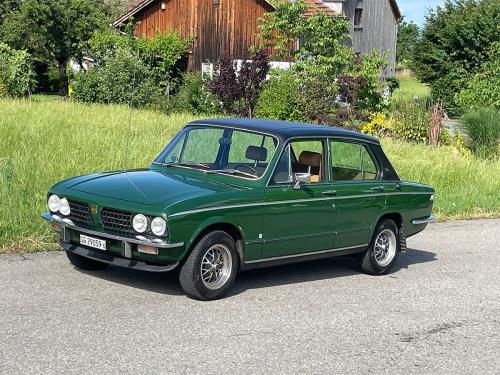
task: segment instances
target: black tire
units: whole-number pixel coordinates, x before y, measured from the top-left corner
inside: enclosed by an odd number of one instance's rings
[[[200,300],[214,300],[223,297],[229,290],[234,282],[238,270],[239,258],[235,242],[231,236],[223,231],[214,231],[207,234],[199,240],[187,258],[180,271],[179,280],[182,288],[189,297]],[[221,286],[213,285],[211,288],[207,287],[207,282],[202,277],[202,262],[206,255],[208,256],[213,249],[222,249],[226,257],[223,267],[227,264],[230,269],[225,269],[226,273],[220,280]]]
[[[65,250],[65,252],[71,264],[77,268],[82,270],[93,271],[101,270],[107,268],[108,264],[100,262],[87,258],[81,256]]]
[[[365,273],[376,276],[388,274],[394,266],[397,261],[401,249],[400,241],[399,228],[393,220],[385,219],[378,224],[375,231],[369,248],[366,253],[362,254],[359,259],[361,268]],[[394,237],[388,241],[395,241],[395,252],[384,261],[380,260],[376,256],[376,242],[380,235],[383,233],[390,237],[391,231]]]

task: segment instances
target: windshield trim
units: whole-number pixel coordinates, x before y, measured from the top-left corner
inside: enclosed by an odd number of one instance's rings
[[[218,173],[213,173],[213,175],[226,176],[241,179],[248,181],[261,181],[269,171],[280,145],[282,143],[279,137],[270,133],[265,132],[248,130],[235,126],[226,126],[198,123],[196,124],[187,124],[177,132],[171,140],[154,159],[150,164],[166,167],[166,166],[201,171],[199,172],[203,173],[209,170],[203,170],[203,169],[179,165],[180,164],[169,164],[158,162],[158,160],[174,140],[184,131],[189,127],[198,128],[209,128],[230,129],[243,132],[260,135],[268,136],[278,141],[268,164],[263,174],[257,178],[253,178],[235,175]]]

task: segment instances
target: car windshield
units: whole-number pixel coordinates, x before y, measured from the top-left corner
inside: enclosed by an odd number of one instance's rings
[[[265,172],[277,146],[277,140],[269,135],[255,133],[227,128],[201,127],[188,126],[180,132],[159,157],[155,160],[155,164],[160,164],[167,167],[174,166],[193,168],[203,170],[207,173],[225,174],[254,179],[260,178]]]

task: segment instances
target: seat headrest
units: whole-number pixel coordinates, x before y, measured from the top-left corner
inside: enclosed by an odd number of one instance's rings
[[[300,164],[312,167],[320,167],[321,165],[321,161],[322,157],[320,153],[312,152],[308,151],[304,151],[300,154],[299,158],[299,162]]]
[[[253,146],[249,146],[246,151],[245,155],[247,159],[262,162],[267,160],[267,149],[264,147]]]

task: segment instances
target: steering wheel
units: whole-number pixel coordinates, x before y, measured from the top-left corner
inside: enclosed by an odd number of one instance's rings
[[[244,168],[245,168],[249,170],[257,176],[260,176],[260,174],[256,168],[246,165],[237,165],[233,168],[238,170]]]

